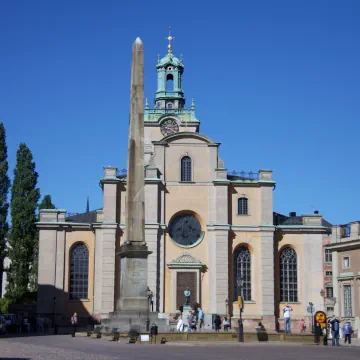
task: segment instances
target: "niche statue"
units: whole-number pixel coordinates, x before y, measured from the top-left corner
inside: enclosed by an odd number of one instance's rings
[[[190,305],[190,297],[191,293],[189,287],[187,287],[184,292],[185,300],[185,304],[183,305],[188,306]]]

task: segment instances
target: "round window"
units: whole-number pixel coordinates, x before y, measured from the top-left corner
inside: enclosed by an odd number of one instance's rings
[[[199,220],[193,215],[189,213],[185,213],[177,216],[172,220],[169,226],[169,232],[170,236],[174,242],[180,246],[187,247],[191,247],[196,245],[201,239],[202,235],[201,226]]]

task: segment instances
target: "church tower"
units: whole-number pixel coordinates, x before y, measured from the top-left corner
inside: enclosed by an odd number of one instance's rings
[[[167,136],[179,132],[199,132],[200,123],[195,114],[195,104],[193,98],[190,107],[186,108],[185,105],[186,100],[183,89],[183,80],[184,66],[182,56],[178,58],[174,55],[172,47],[172,42],[174,38],[171,34],[171,30],[169,27],[168,44],[167,54],[160,60],[160,54],[156,65],[157,79],[157,88],[154,99],[154,107],[150,108],[147,99],[145,104],[144,115],[145,137],[145,164],[147,164],[153,152],[152,141],[158,141]]]

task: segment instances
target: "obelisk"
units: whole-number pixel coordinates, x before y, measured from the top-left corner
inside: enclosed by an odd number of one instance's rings
[[[145,229],[144,166],[144,48],[141,39],[137,38],[134,43],[132,49],[131,95],[130,100],[130,113],[128,147],[128,160],[125,219],[125,229],[126,241],[120,248],[119,256],[121,257],[120,264],[120,296],[117,302],[117,311],[138,311],[140,312],[148,310],[147,285],[147,258],[150,253],[146,245],[145,238]]]

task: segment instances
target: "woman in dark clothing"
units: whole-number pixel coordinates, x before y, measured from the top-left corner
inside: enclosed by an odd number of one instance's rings
[[[216,315],[215,318],[214,323],[215,327],[215,331],[218,332],[220,331],[221,327],[221,319],[219,315]]]
[[[319,345],[320,343],[320,337],[322,334],[322,329],[319,323],[317,322],[315,322],[315,344]]]

